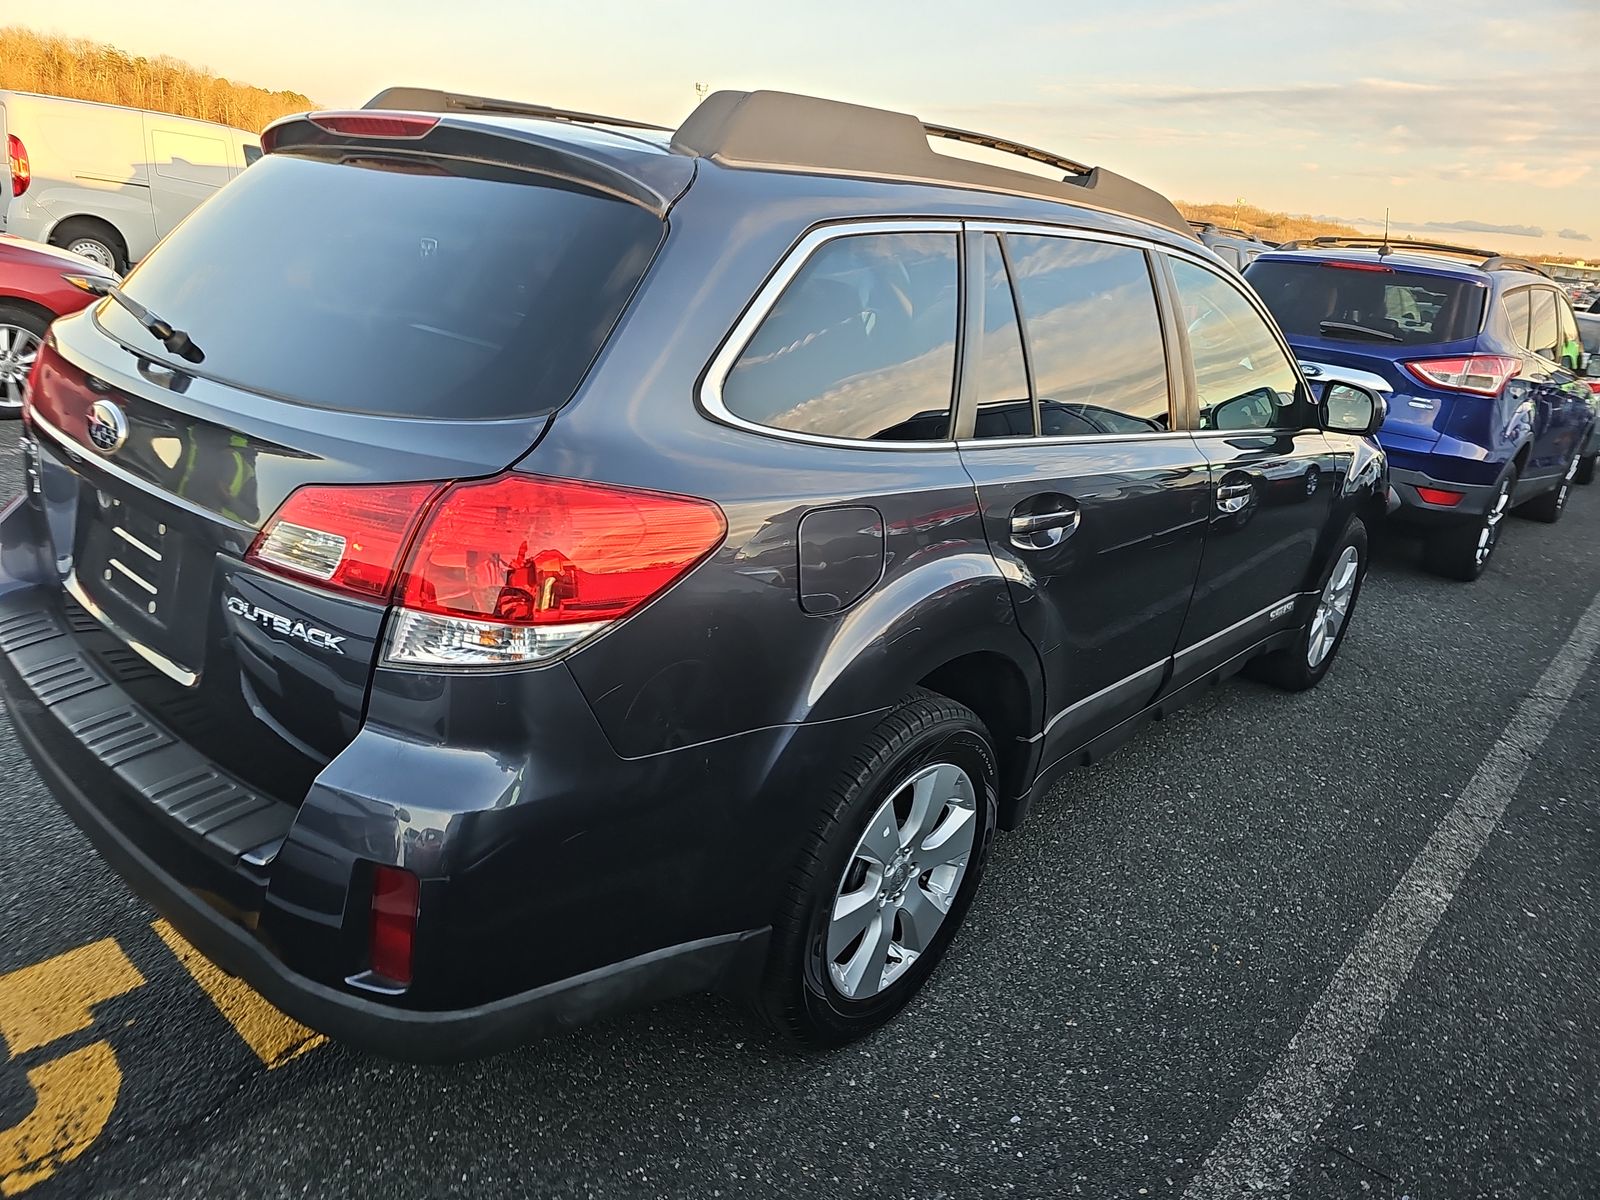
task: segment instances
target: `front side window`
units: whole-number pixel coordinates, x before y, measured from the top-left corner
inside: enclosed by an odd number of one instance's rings
[[[848,439],[892,441],[942,440],[950,437],[958,302],[956,233],[898,233],[846,235],[825,243],[805,263],[766,316],[722,384],[722,402],[730,414],[756,424],[797,433]]]
[[[1134,247],[1057,236],[1007,234],[1006,239],[1039,408],[1040,433],[1045,437],[1164,432],[1171,428],[1165,348],[1152,280],[1144,252]]]
[[[1201,430],[1293,430],[1315,427],[1313,409],[1299,382],[1298,374],[1268,324],[1241,292],[1213,271],[1174,257],[1170,262],[1177,287],[1180,315],[1186,329],[1196,378]]]

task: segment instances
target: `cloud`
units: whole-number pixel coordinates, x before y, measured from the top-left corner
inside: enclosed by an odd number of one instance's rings
[[[1496,224],[1472,220],[1461,220],[1448,222],[1434,221],[1427,222],[1414,227],[1429,230],[1479,232],[1537,238],[1545,236],[1545,231],[1542,227],[1507,224]]]
[[[1570,228],[1564,228],[1558,232],[1557,237],[1566,240],[1581,241],[1585,242],[1594,240],[1589,234]]]

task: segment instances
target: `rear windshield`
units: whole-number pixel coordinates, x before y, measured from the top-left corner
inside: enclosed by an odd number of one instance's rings
[[[158,359],[243,388],[310,405],[376,414],[471,419],[526,415],[555,408],[570,398],[643,275],[665,226],[646,210],[541,176],[492,168],[472,177],[396,160],[332,163],[287,155],[267,155],[201,207],[128,279],[124,291],[191,337],[206,357],[197,369],[171,358],[126,311],[106,301],[96,314],[108,332]]]
[[[1323,263],[1258,260],[1245,273],[1288,336],[1412,345],[1454,341],[1474,337],[1482,324],[1486,288],[1474,282],[1389,268],[1371,269]]]

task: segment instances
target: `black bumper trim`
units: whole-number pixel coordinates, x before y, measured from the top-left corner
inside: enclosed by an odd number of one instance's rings
[[[1495,490],[1496,484],[1469,484],[1456,481],[1436,479],[1426,473],[1391,467],[1389,472],[1391,484],[1400,499],[1400,508],[1392,514],[1395,519],[1424,522],[1449,522],[1463,518],[1475,518],[1485,515]],[[1418,493],[1418,487],[1429,487],[1464,493],[1461,502],[1453,506],[1444,506],[1428,503]]]

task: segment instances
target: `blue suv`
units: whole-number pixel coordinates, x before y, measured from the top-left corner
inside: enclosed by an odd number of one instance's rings
[[[1425,540],[1425,562],[1437,574],[1471,581],[1486,569],[1510,510],[1547,523],[1560,519],[1572,482],[1592,479],[1597,445],[1591,435],[1595,420],[1577,321],[1560,287],[1533,262],[1458,247],[1384,239],[1320,238],[1262,254],[1245,273],[1274,314],[1308,373],[1357,367],[1381,376],[1394,390],[1378,439],[1387,452],[1400,507],[1393,517],[1417,528]]]

